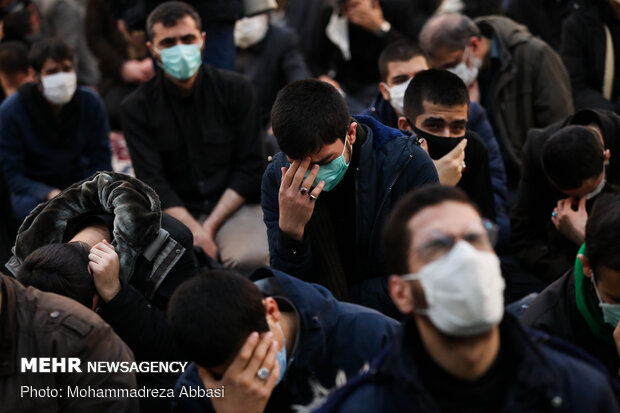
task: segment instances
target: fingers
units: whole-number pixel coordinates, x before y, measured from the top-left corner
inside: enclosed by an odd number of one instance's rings
[[[264,335],[256,347],[252,356],[245,370],[253,377],[262,365],[274,341],[273,337],[273,333],[270,331]]]
[[[585,211],[586,209],[586,200],[587,202],[586,196],[584,196],[580,198],[578,208],[579,211]]]
[[[307,171],[310,164],[310,158],[306,157],[301,163],[297,169],[295,173],[290,186],[296,190],[301,186],[301,182],[303,181],[305,173]]]
[[[311,167],[310,172],[306,178],[304,180],[301,186],[302,186],[309,190],[312,187],[320,168],[319,165],[316,165],[316,164]]]
[[[227,373],[230,372],[233,374],[238,374],[242,372],[246,367],[251,358],[255,348],[257,346],[259,338],[259,334],[256,332],[252,332],[241,349],[227,370]]]
[[[273,366],[270,370],[270,374],[265,384],[265,388],[272,389],[276,384],[280,374],[280,367],[279,363],[274,362]],[[275,350],[273,354],[274,354],[274,361],[275,359],[275,355],[277,351],[278,346],[276,344],[274,347]]]
[[[296,160],[292,163],[288,169],[284,171],[284,174],[281,185],[284,189],[290,187],[291,183],[296,172],[301,162]],[[287,168],[282,168],[283,170]]]
[[[320,181],[319,183],[310,194],[311,195],[315,198],[313,200],[312,197],[310,197],[308,198],[312,201],[316,200],[322,191],[324,187],[325,183],[324,181]]]
[[[448,155],[450,155],[455,158],[458,157],[462,157],[463,160],[465,155],[464,151],[467,145],[467,141],[468,140],[464,139],[460,142],[459,142],[457,146],[450,151]]]

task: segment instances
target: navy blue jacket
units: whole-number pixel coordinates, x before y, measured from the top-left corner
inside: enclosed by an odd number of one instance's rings
[[[276,298],[282,310],[283,303],[288,303],[293,307],[299,317],[298,334],[292,355],[287,357],[287,368],[282,382],[276,386],[264,412],[278,412],[291,411],[290,403],[307,405],[314,397],[310,382],[318,383],[328,389],[334,387],[337,373],[342,370],[349,377],[354,376],[387,345],[398,329],[397,322],[373,310],[352,304],[337,301],[328,290],[319,285],[307,283],[278,271],[262,268],[253,273],[252,278],[265,296]],[[198,412],[213,411],[207,398],[185,398],[177,397],[173,403],[173,412]],[[177,383],[175,392],[178,396],[182,387],[203,387],[196,365],[192,364]],[[288,392],[294,396],[292,400],[285,396]]]
[[[432,161],[425,151],[414,142],[413,138],[405,136],[400,131],[383,125],[373,118],[366,116],[357,116],[358,128],[363,127],[367,133],[367,137],[360,151],[360,157],[355,176],[356,198],[356,239],[351,241],[356,248],[359,279],[365,280],[364,291],[368,291],[368,301],[357,299],[359,303],[384,311],[391,311],[391,303],[387,294],[387,278],[388,272],[381,249],[381,237],[384,224],[395,203],[404,195],[414,188],[425,184],[438,182],[437,172]],[[278,153],[268,167],[262,179],[262,207],[268,234],[270,261],[272,267],[302,279],[313,281],[313,260],[312,251],[308,237],[304,236],[303,242],[293,246],[279,229],[279,211],[278,196],[281,179],[281,167],[288,167],[289,163],[284,153]]]
[[[112,171],[109,138],[109,127],[106,112],[101,98],[88,88],[80,87],[76,90],[80,110],[77,131],[66,146],[58,147],[49,143],[38,134],[18,92],[6,99],[0,107],[0,153],[5,174],[12,193],[29,196],[43,202],[48,194],[54,188],[63,189],[74,183],[86,178],[98,171]]]
[[[603,413],[619,411],[612,387],[612,383],[604,368],[576,348],[542,333],[532,331],[526,332],[512,316],[506,314],[500,326],[501,343],[510,343],[510,351],[505,358],[512,360],[516,366],[514,371],[506,372],[513,377],[501,413],[574,412]],[[327,401],[316,412],[324,413],[331,412],[347,413],[386,412],[439,413],[437,406],[425,389],[417,373],[415,357],[408,348],[401,335],[371,363],[369,372],[355,378],[331,395]]]
[[[486,145],[487,149],[492,183],[495,201],[496,217],[498,225],[505,225],[507,232],[509,227],[509,220],[505,206],[507,191],[507,179],[503,161],[499,147],[490,123],[482,106],[476,102],[471,102],[469,118],[466,127],[466,129],[474,132],[480,136]],[[385,100],[379,92],[368,109],[361,114],[371,116],[378,120],[385,125],[398,129],[398,118],[395,111],[389,101]]]

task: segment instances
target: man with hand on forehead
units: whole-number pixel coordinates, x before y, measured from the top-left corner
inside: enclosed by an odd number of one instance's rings
[[[302,279],[324,285],[339,299],[359,303],[391,315],[398,314],[387,294],[386,271],[379,240],[383,225],[395,202],[410,189],[424,184],[438,182],[437,173],[431,159],[415,141],[398,130],[387,127],[370,117],[362,116],[352,119],[343,98],[331,85],[315,80],[305,80],[291,83],[280,92],[272,110],[272,127],[282,152],[276,155],[263,176],[262,191],[262,206],[268,233],[271,266]]]

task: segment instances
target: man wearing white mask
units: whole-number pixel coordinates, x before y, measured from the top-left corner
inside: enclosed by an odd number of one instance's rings
[[[65,43],[58,39],[48,39],[33,45],[29,55],[30,64],[34,70],[36,82],[26,83],[19,88],[17,93],[6,100],[0,107],[0,157],[10,189],[14,212],[19,221],[24,219],[37,204],[52,198],[73,183],[84,179],[98,171],[111,170],[111,153],[109,145],[109,129],[107,116],[102,101],[92,90],[77,86],[76,76],[73,66],[73,53]]]
[[[486,110],[501,147],[510,188],[517,184],[522,156],[522,149],[529,129],[545,127],[572,113],[573,108],[570,83],[567,71],[557,53],[541,40],[532,36],[524,27],[502,16],[487,16],[472,20],[466,16],[458,14],[443,14],[432,18],[425,24],[420,34],[420,45],[428,55],[431,67],[449,70],[460,76],[469,88],[471,100],[479,102]]]
[[[260,207],[252,204],[258,202],[261,176],[264,166],[261,144],[261,135],[255,95],[250,83],[239,75],[201,64],[205,33],[201,33],[201,20],[195,10],[186,3],[173,1],[163,3],[153,10],[147,20],[148,47],[162,70],[150,81],[143,84],[124,101],[121,108],[124,130],[136,176],[155,189],[166,212],[185,224],[193,232],[194,244],[214,259],[220,259],[226,265],[248,270],[268,262],[267,240]]]
[[[368,372],[349,381],[348,385],[333,394],[319,411],[324,412],[519,412],[616,412],[618,408],[607,373],[581,359],[553,347],[549,340],[533,332],[525,332],[514,317],[504,313],[503,301],[504,281],[501,276],[499,260],[492,250],[493,227],[484,221],[463,192],[455,187],[426,186],[407,195],[396,206],[385,228],[384,245],[389,265],[393,271],[389,286],[392,298],[402,313],[407,314],[400,336],[372,362]]]
[[[290,82],[312,77],[303,56],[299,50],[297,36],[293,29],[283,25],[271,25],[269,19],[269,11],[275,10],[276,6],[275,0],[245,0],[246,17],[237,21],[235,25],[234,37],[237,48],[236,71],[247,76],[255,89],[260,110],[261,124],[266,130],[270,123],[270,112],[278,91]]]

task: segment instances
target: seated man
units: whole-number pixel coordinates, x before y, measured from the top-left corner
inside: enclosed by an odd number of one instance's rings
[[[417,73],[428,69],[426,57],[416,44],[410,41],[399,41],[386,46],[379,58],[379,71],[381,75],[382,81],[379,85],[380,92],[371,105],[363,114],[373,116],[386,126],[398,128],[398,118],[403,116],[403,108],[405,92],[410,81]],[[499,147],[484,110],[477,102],[470,102],[470,111],[467,120],[466,129],[476,133],[484,142],[487,148],[495,205],[495,214],[497,222],[500,226],[500,243],[508,242],[509,232],[509,222],[505,207],[507,187],[504,166]]]
[[[29,63],[28,56],[28,50],[23,43],[15,41],[8,41],[0,44],[0,85],[4,94],[4,98],[8,97],[16,93],[18,88],[25,83],[34,80],[34,72]]]
[[[316,396],[315,387],[330,389],[335,386],[338,375],[343,373],[349,377],[358,373],[369,360],[381,350],[395,331],[397,325],[395,321],[372,310],[357,305],[338,302],[324,287],[306,283],[280,272],[264,268],[253,274],[254,283],[229,270],[214,270],[197,276],[181,285],[171,300],[168,316],[172,331],[179,345],[195,363],[186,371],[177,384],[173,411],[184,412],[230,411],[247,413],[292,411],[292,406],[307,404]],[[189,391],[225,388],[225,396],[220,398],[192,397]]]
[[[30,64],[35,71],[36,82],[23,84],[17,93],[4,101],[0,108],[0,157],[10,189],[16,219],[23,220],[36,205],[57,195],[62,189],[99,171],[112,169],[108,122],[104,107],[98,95],[88,88],[78,87],[72,61],[73,55],[69,47],[57,39],[41,40],[33,46],[29,56]]]
[[[522,149],[530,128],[542,128],[571,114],[573,110],[570,83],[567,71],[557,53],[541,40],[531,35],[526,28],[502,16],[483,16],[473,21],[467,16],[456,14],[442,14],[429,19],[420,33],[420,45],[428,55],[431,67],[450,70],[459,75],[470,90],[470,99],[479,102],[486,110],[500,145],[510,187],[516,185],[522,157]]]
[[[163,68],[152,80],[142,85],[124,101],[121,109],[125,134],[136,176],[155,189],[165,211],[185,224],[193,233],[194,243],[215,259],[219,257],[225,265],[248,269],[268,263],[268,247],[261,211],[259,205],[247,205],[259,201],[260,179],[264,166],[261,145],[261,133],[255,96],[251,85],[242,76],[203,65],[201,59],[205,36],[201,31],[199,15],[184,2],[165,2],[152,11],[147,21],[147,30],[150,40],[147,44],[154,57]]]
[[[620,133],[620,116],[608,111],[583,110],[543,130],[533,130],[524,148],[523,167],[516,204],[512,212],[512,227],[511,242],[516,255],[527,269],[535,276],[549,283],[560,277],[571,267],[579,246],[584,242],[585,225],[588,213],[597,195],[608,190],[609,184],[620,184],[620,162],[614,160],[612,154],[618,153],[618,137]]]
[[[344,100],[335,88],[323,82],[315,80],[302,80],[290,84],[281,90],[271,112],[273,129],[282,152],[276,155],[264,174],[262,190],[262,205],[268,232],[271,263],[272,267],[307,281],[316,282],[328,288],[339,300],[348,300],[397,316],[395,309],[387,294],[387,274],[379,241],[380,233],[386,218],[395,202],[403,195],[414,187],[437,181],[437,174],[430,158],[411,138],[404,136],[398,130],[386,127],[370,117],[351,118]]]
[[[136,388],[135,374],[109,371],[97,373],[87,372],[87,363],[114,362],[134,362],[133,355],[127,346],[100,317],[74,301],[54,294],[45,293],[33,288],[25,288],[16,280],[0,274],[0,392],[3,412],[39,412],[46,411],[83,412],[90,411],[102,412],[133,413],[138,411],[138,398],[124,397],[122,392],[127,392]],[[39,362],[51,357],[62,358],[69,364],[72,358],[78,358],[82,372],[60,373],[22,372],[23,360]],[[68,397],[67,387],[73,391],[91,388],[109,390],[120,393],[115,397]],[[38,391],[47,389],[58,392],[59,397],[40,397]]]
[[[620,230],[620,195],[604,194],[597,200],[588,219],[586,227],[585,244],[580,248],[574,268],[546,288],[529,306],[520,319],[527,325],[554,335],[571,342],[585,350],[604,364],[613,376],[618,376],[620,365],[620,328],[617,307],[620,302],[620,257],[618,253],[620,246],[620,239],[617,235]]]
[[[404,100],[404,115],[399,118],[399,128],[414,131],[419,138],[424,138],[424,145],[435,164],[441,184],[453,186],[457,185],[463,189],[477,206],[484,217],[495,221],[495,207],[491,183],[490,172],[486,147],[478,135],[466,129],[470,106],[467,88],[459,77],[447,71],[432,69],[420,73],[409,83]]]
[[[373,361],[368,372],[352,380],[328,399],[320,412],[404,412],[408,411],[459,412],[498,412],[503,411],[526,412],[616,412],[619,408],[611,387],[611,379],[604,370],[552,347],[551,343],[523,330],[516,319],[504,311],[503,298],[504,281],[501,276],[499,258],[494,254],[491,240],[475,207],[460,188],[428,186],[408,194],[399,202],[389,220],[384,233],[388,262],[395,275],[390,278],[390,293],[397,307],[407,315],[402,334],[393,341],[388,349]]]

